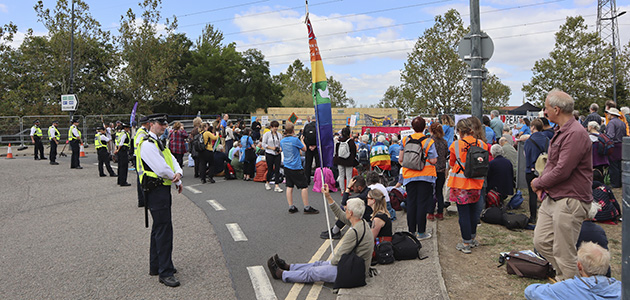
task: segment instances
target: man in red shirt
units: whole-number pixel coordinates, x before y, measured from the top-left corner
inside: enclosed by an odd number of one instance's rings
[[[577,266],[577,250],[575,246],[578,238],[582,222],[586,217],[592,201],[592,144],[587,133],[578,121],[573,118],[574,100],[566,93],[558,89],[554,89],[548,93],[545,103],[545,114],[550,121],[557,124],[556,132],[550,142],[548,152],[548,161],[542,175],[531,182],[532,189],[538,196],[542,203],[538,213],[538,218],[534,234],[534,246],[553,266],[557,273],[557,279],[562,280],[572,278],[579,274]]]

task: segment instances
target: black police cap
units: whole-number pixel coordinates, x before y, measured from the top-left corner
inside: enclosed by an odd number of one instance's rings
[[[158,122],[162,124],[168,124],[168,114],[158,113],[157,114],[153,114],[146,117],[150,120],[148,121],[153,121]]]
[[[130,124],[124,123],[122,125],[123,128],[129,128],[132,126],[128,125]]]
[[[54,120],[56,121],[52,121],[52,124],[58,124],[58,121]]]
[[[141,124],[149,122],[149,120],[148,116],[141,116],[143,117],[139,118],[139,123]]]
[[[76,119],[76,118],[72,120],[71,123],[78,123],[79,121],[79,119]]]
[[[99,125],[96,129],[97,131],[104,130],[105,130],[104,127],[100,126]]]

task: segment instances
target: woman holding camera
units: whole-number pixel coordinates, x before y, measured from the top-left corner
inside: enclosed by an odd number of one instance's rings
[[[283,137],[277,131],[279,127],[279,122],[275,120],[270,123],[270,130],[263,135],[262,141],[262,145],[265,150],[265,156],[267,164],[267,173],[265,185],[266,190],[271,190],[270,182],[273,175],[275,186],[274,191],[280,193],[284,191],[280,187],[280,178],[281,152],[280,141]]]

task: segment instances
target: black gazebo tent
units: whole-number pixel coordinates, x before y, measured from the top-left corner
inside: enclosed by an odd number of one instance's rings
[[[526,115],[528,111],[529,112],[536,112],[541,111],[541,108],[535,106],[528,102],[526,102],[518,108],[508,111],[509,114],[514,115]]]

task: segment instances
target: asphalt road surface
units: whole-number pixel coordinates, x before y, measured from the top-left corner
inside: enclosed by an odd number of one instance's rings
[[[309,189],[309,199],[312,206],[320,210],[320,215],[303,215],[303,204],[298,190],[294,190],[293,200],[301,212],[289,214],[285,186],[281,185],[285,192],[281,193],[265,190],[263,183],[239,180],[226,181],[222,178],[216,178],[217,182],[213,184],[200,184],[199,180],[192,179],[192,168],[184,168],[184,194],[205,212],[213,226],[221,244],[238,299],[335,299],[336,295],[332,293],[331,285],[311,284],[292,284],[273,279],[269,273],[266,264],[268,258],[277,253],[289,263],[303,263],[311,261],[328,259],[330,255],[330,243],[318,237],[327,228],[322,195]],[[340,194],[336,193],[333,198],[341,200]],[[334,215],[329,211],[330,218],[334,221]]]

